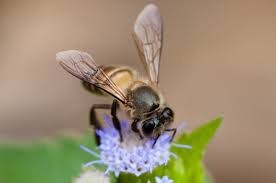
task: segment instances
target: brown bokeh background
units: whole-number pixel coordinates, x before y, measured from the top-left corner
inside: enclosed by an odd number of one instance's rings
[[[208,149],[206,160],[207,165],[219,183],[270,182],[275,182],[276,176],[276,149],[274,139],[276,139],[276,111],[276,1],[221,1],[215,0],[173,1],[155,1],[160,8],[165,22],[164,45],[161,69],[161,87],[169,104],[176,110],[176,121],[187,121],[190,130],[202,123],[221,115],[225,118],[224,124]],[[55,53],[62,50],[71,49],[83,50],[92,53],[96,61],[101,64],[125,64],[142,69],[131,35],[133,24],[138,13],[148,1],[133,1],[67,0],[45,1],[39,0],[9,1],[0,1],[0,139],[35,139],[47,136],[54,136],[65,131],[74,131],[81,132],[88,128],[88,111],[92,104],[105,102],[107,100],[93,96],[81,88],[79,81],[63,71],[55,61]]]

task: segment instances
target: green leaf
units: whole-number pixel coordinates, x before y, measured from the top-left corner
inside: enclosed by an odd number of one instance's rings
[[[215,134],[222,121],[222,118],[217,118],[203,125],[195,130],[190,134],[186,135],[187,134],[183,134],[177,141],[177,143],[182,144],[187,144],[192,146],[192,149],[188,150],[184,150],[177,148],[173,148],[172,150],[177,153],[182,155],[183,156],[188,154],[189,158],[183,158],[184,163],[187,164],[191,164],[195,161],[197,160],[201,160],[206,148],[208,144]]]
[[[208,144],[215,134],[223,119],[221,118],[217,118],[203,125],[195,130],[189,134],[183,134],[177,139],[176,143],[190,145],[192,146],[192,149],[185,149],[173,147],[170,149],[179,157],[176,159],[171,159],[167,166],[158,167],[151,174],[149,173],[144,174],[139,177],[133,175],[127,174],[121,174],[118,182],[123,183],[129,182],[134,183],[146,182],[149,180],[154,183],[154,177],[157,176],[161,177],[166,176],[174,180],[174,183],[211,183],[212,179],[208,176],[207,176],[205,168],[202,161],[203,159],[204,153]]]
[[[91,140],[93,135],[89,134],[79,137],[61,137],[56,140],[41,141],[30,143],[18,143],[12,142],[8,143],[6,142],[0,144],[0,182],[11,183],[20,183],[24,182],[33,183],[70,183],[75,177],[79,176],[81,169],[83,163],[93,160],[94,157],[80,149],[80,144],[84,145],[95,150],[95,143]]]

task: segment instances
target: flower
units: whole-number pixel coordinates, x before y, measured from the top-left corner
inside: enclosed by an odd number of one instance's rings
[[[109,183],[110,181],[110,179],[103,173],[99,171],[92,169],[94,170],[90,170],[86,171],[79,176],[81,177],[79,177],[73,181],[75,182],[73,183]]]
[[[122,172],[134,174],[138,176],[146,172],[152,172],[152,170],[158,166],[167,164],[171,156],[178,158],[174,153],[170,152],[170,146],[171,144],[177,147],[184,148],[191,148],[190,146],[178,144],[170,143],[171,135],[167,133],[163,133],[156,142],[154,146],[153,145],[155,139],[141,139],[138,134],[133,132],[130,127],[129,122],[125,120],[120,121],[121,125],[122,133],[124,139],[121,143],[119,132],[115,129],[113,125],[112,120],[108,115],[104,115],[104,121],[106,122],[106,126],[100,130],[96,130],[97,135],[100,137],[100,144],[98,147],[100,154],[98,154],[91,150],[83,146],[80,147],[86,151],[99,158],[101,160],[97,160],[86,163],[84,166],[90,166],[97,163],[107,165],[106,173],[110,172],[114,172],[116,177]]]
[[[173,183],[173,180],[170,179],[166,176],[161,177],[163,178],[155,177],[156,183]]]

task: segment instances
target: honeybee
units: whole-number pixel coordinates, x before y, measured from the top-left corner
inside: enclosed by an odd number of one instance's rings
[[[141,138],[154,138],[156,142],[159,137],[163,132],[168,131],[172,132],[172,141],[176,133],[176,128],[168,128],[174,119],[174,113],[172,109],[168,107],[158,86],[159,80],[160,61],[162,48],[163,32],[162,18],[157,6],[153,4],[149,4],[141,11],[136,20],[134,27],[133,35],[139,54],[141,60],[146,70],[147,76],[142,78],[135,69],[125,66],[103,66],[97,65],[90,55],[87,53],[75,50],[64,51],[57,53],[56,58],[62,67],[71,74],[82,80],[84,87],[93,93],[105,96],[108,95],[113,97],[113,104],[94,104],[91,109],[90,116],[90,123],[97,129],[102,127],[96,115],[96,110],[101,109],[110,109],[114,127],[118,130],[122,142],[123,138],[120,123],[116,113],[118,108],[123,109],[132,121],[131,128],[134,132],[138,133]]]

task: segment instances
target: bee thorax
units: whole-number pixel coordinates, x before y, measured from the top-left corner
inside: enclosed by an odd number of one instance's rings
[[[130,101],[132,102],[134,108],[133,115],[136,117],[141,118],[139,117],[144,117],[145,114],[148,114],[156,110],[160,105],[160,98],[157,92],[149,86],[145,84],[145,85],[140,86],[136,87],[131,91],[130,91],[128,96]]]

